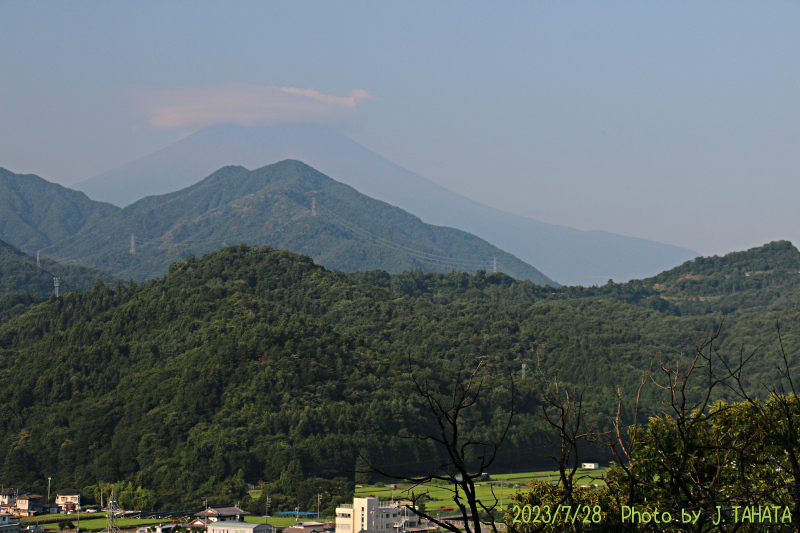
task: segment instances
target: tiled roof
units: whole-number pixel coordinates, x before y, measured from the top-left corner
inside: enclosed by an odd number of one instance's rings
[[[212,516],[219,517],[232,516],[241,515],[239,516],[249,515],[250,513],[239,508],[235,506],[228,507],[224,507],[210,508],[195,514],[195,516]]]

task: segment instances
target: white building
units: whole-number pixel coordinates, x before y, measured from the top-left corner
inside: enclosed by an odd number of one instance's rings
[[[218,521],[209,523],[206,527],[207,533],[275,533],[276,529],[272,524],[230,521]]]
[[[369,497],[367,498],[354,498],[352,505],[346,504],[336,508],[336,533],[359,533],[363,531],[399,532],[418,527],[420,523],[419,517],[405,507],[406,504],[411,505],[409,501],[399,502],[380,502],[379,498]]]
[[[4,513],[0,513],[0,533],[19,533],[20,529],[20,523],[12,520],[11,514]]]
[[[80,492],[64,492],[57,494],[55,502],[64,512],[70,512],[74,510],[80,510]]]

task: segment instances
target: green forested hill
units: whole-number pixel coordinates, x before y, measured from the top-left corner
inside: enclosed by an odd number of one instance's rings
[[[115,283],[115,279],[107,274],[93,269],[72,265],[61,265],[50,259],[40,259],[41,267],[37,266],[36,259],[22,252],[4,241],[0,240],[0,297],[14,293],[25,293],[41,298],[50,296],[54,291],[53,277],[60,278],[59,290],[61,294],[78,290],[89,290],[99,278],[106,283]]]
[[[430,225],[400,209],[370,198],[298,161],[288,160],[252,171],[239,167],[225,167],[195,185],[174,193],[149,197],[83,226],[73,235],[57,242],[44,251],[47,255],[64,263],[85,265],[105,271],[122,278],[140,281],[164,275],[170,263],[180,260],[190,253],[200,255],[231,244],[270,245],[309,255],[326,267],[349,271],[380,269],[392,272],[421,268],[434,271],[496,269],[542,285],[558,285],[526,263],[479,238],[460,230]],[[131,254],[131,237],[136,245]]]
[[[77,232],[86,225],[117,212],[119,208],[110,204],[89,199],[85,194],[45,180],[37,176],[17,174],[0,167],[0,238],[26,252],[35,254],[37,250],[43,249]]]
[[[730,253],[722,257],[715,256],[697,258],[651,278],[619,284],[611,283],[601,287],[582,288],[577,286],[560,291],[566,297],[584,297],[588,295],[608,296],[623,301],[683,316],[723,316],[750,309],[756,312],[797,310],[800,306],[800,253],[789,241],[777,241],[751,250]]]
[[[427,467],[410,441],[397,435],[426,434],[431,428],[409,381],[409,362],[417,375],[448,383],[464,358],[470,366],[482,359],[487,365],[485,401],[465,416],[466,428],[484,439],[503,421],[512,376],[526,410],[516,419],[496,468],[519,470],[542,465],[544,425],[534,414],[543,387],[536,364],[565,387],[586,385],[585,420],[606,429],[617,408],[609,387],[618,385],[629,399],[643,371],[691,353],[699,337],[718,327],[720,314],[687,311],[681,299],[659,309],[651,280],[584,289],[543,287],[500,274],[428,273],[418,270],[392,275],[377,271],[349,274],[325,270],[306,257],[275,249],[237,246],[174,264],[165,278],[114,289],[98,284],[92,290],[50,299],[0,326],[0,403],[0,456],[4,483],[37,487],[50,475],[62,486],[81,489],[101,481],[128,481],[157,491],[163,505],[196,505],[204,496],[240,494],[242,483],[316,476],[327,479],[351,476],[359,450],[381,463],[416,472]],[[718,347],[731,357],[763,345],[746,374],[746,386],[758,392],[764,383],[777,383],[775,322],[781,320],[787,352],[797,354],[800,322],[796,307],[744,306],[727,312]],[[662,410],[660,391],[651,386],[643,392],[643,417]],[[797,290],[787,285],[785,301],[796,301]],[[702,379],[689,392],[703,391]]]

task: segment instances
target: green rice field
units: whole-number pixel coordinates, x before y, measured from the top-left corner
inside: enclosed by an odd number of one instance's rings
[[[427,492],[428,496],[425,500],[428,509],[453,506],[452,493],[447,490],[445,484],[434,484],[414,487],[408,483],[398,483],[395,489],[391,488],[390,483],[379,483],[370,485],[357,485],[355,489],[355,497],[375,496],[385,500],[393,499],[407,499],[411,497],[412,491],[416,495]],[[558,480],[558,471],[544,471],[540,472],[515,473],[491,475],[491,481],[476,482],[478,498],[485,502],[491,500],[494,494],[499,503],[502,498],[504,505],[510,496],[519,491],[526,491],[528,483],[534,481],[549,481],[555,484]],[[605,485],[601,478],[606,471],[602,469],[595,470],[583,469],[578,469],[576,473],[576,485]]]

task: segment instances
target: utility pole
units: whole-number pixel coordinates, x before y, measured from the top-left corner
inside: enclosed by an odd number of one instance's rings
[[[49,506],[50,498],[50,493],[51,481],[51,477],[48,477],[48,485],[47,502]],[[56,296],[57,294],[57,289],[58,285],[56,283]]]
[[[524,363],[522,363],[522,377],[523,381],[525,379],[526,371],[526,364]]]
[[[316,217],[316,206],[315,197],[312,197],[312,216],[315,217]]]
[[[56,277],[53,278],[54,284],[54,293],[56,297],[59,297],[59,290],[60,278]]]
[[[318,511],[317,516],[319,522],[320,519],[320,511],[321,495],[322,494],[318,493],[317,502]]]
[[[131,245],[130,252],[132,255],[135,254],[135,237],[133,233],[132,232],[131,239]]]
[[[269,508],[271,503],[271,499],[268,495],[266,498],[266,510],[265,523],[268,523],[269,512]]]

